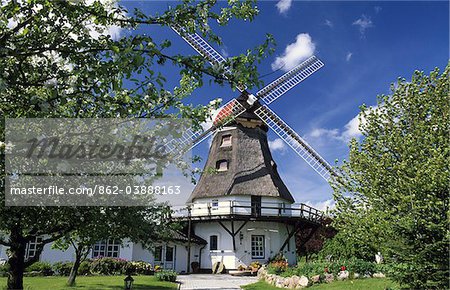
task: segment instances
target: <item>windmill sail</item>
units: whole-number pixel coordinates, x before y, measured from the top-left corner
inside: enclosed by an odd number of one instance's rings
[[[184,28],[177,26],[171,26],[172,29],[178,34],[195,50],[202,56],[208,60],[213,66],[223,65],[227,60],[219,53],[207,42],[199,35],[196,33],[190,33],[186,32]],[[238,85],[237,88],[241,93],[246,90],[246,85]],[[228,66],[224,66],[224,69],[227,74],[231,75],[231,71]]]
[[[335,175],[335,174],[330,164],[323,158],[302,138],[271,110],[265,106],[261,106],[255,110],[255,114],[282,139],[302,158],[323,178],[327,181],[330,181],[331,175]]]
[[[257,92],[256,96],[268,105],[280,97],[292,88],[307,78],[315,72],[324,66],[323,62],[316,57],[312,56],[306,60],[286,73]]]

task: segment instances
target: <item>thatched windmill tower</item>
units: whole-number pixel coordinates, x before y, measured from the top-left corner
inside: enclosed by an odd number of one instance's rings
[[[206,246],[191,245],[188,241],[186,258],[188,272],[191,259],[200,264],[200,268],[211,269],[216,262],[220,262],[228,269],[236,269],[240,265],[247,266],[253,261],[265,262],[279,253],[283,254],[291,264],[296,263],[295,234],[300,228],[317,227],[322,217],[321,212],[303,204],[294,204],[294,199],[279,175],[268,145],[267,132],[270,128],[316,171],[319,175],[328,180],[334,176],[331,166],[291,128],[267,106],[322,67],[323,63],[313,55],[308,59],[254,94],[248,92],[246,85],[239,85],[240,96],[224,105],[214,120],[213,125],[206,131],[186,131],[183,135],[182,142],[173,143],[173,148],[193,147],[208,137],[215,133],[203,174],[188,201],[186,214],[178,219],[188,221],[188,235],[200,238],[206,242]],[[173,27],[192,47],[214,65],[223,66],[226,60],[197,34],[187,33],[183,28]],[[231,69],[225,69],[231,74]]]
[[[226,269],[237,269],[240,265],[247,266],[254,261],[264,262],[279,253],[283,254],[291,264],[296,263],[295,234],[297,229],[317,226],[317,222],[321,217],[321,213],[305,205],[295,205],[293,197],[279,175],[269,148],[267,136],[268,127],[255,115],[250,112],[241,115],[234,121],[216,132],[212,142],[204,172],[189,198],[190,216],[183,218],[190,220],[192,233],[208,242],[207,248],[199,253],[200,268],[211,269],[216,262],[222,262]]]

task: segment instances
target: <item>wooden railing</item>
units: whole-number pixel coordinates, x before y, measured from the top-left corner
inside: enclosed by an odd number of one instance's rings
[[[174,211],[173,217],[196,217],[235,216],[264,217],[283,217],[302,218],[315,221],[321,220],[323,216],[323,212],[307,205],[302,203],[291,204],[285,203],[270,203],[268,202],[256,203],[237,201],[220,201],[222,202],[208,203],[197,203],[189,204],[185,207]]]

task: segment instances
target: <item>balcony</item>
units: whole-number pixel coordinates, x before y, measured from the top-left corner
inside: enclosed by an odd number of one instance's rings
[[[302,203],[295,204],[277,203],[263,202],[257,203],[237,201],[231,200],[212,203],[198,203],[190,204],[183,208],[175,209],[172,218],[176,220],[187,220],[189,219],[198,221],[221,220],[227,220],[231,219],[236,220],[281,221],[293,221],[302,220],[314,223],[320,223],[323,217],[323,212]]]

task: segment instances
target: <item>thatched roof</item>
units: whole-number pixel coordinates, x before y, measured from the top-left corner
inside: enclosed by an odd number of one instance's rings
[[[216,133],[213,140],[205,167],[205,171],[202,175],[197,185],[190,196],[189,201],[205,197],[215,197],[231,195],[248,195],[278,197],[284,199],[289,202],[295,202],[288,189],[281,179],[277,171],[277,167],[273,159],[269,149],[267,137],[267,128],[258,120],[251,119],[253,123],[247,123],[248,119],[234,123],[232,128],[226,128]],[[221,160],[228,160],[228,170],[220,172],[212,172],[207,168],[216,169],[216,163]],[[232,137],[232,147],[221,147],[222,136],[230,134]]]

